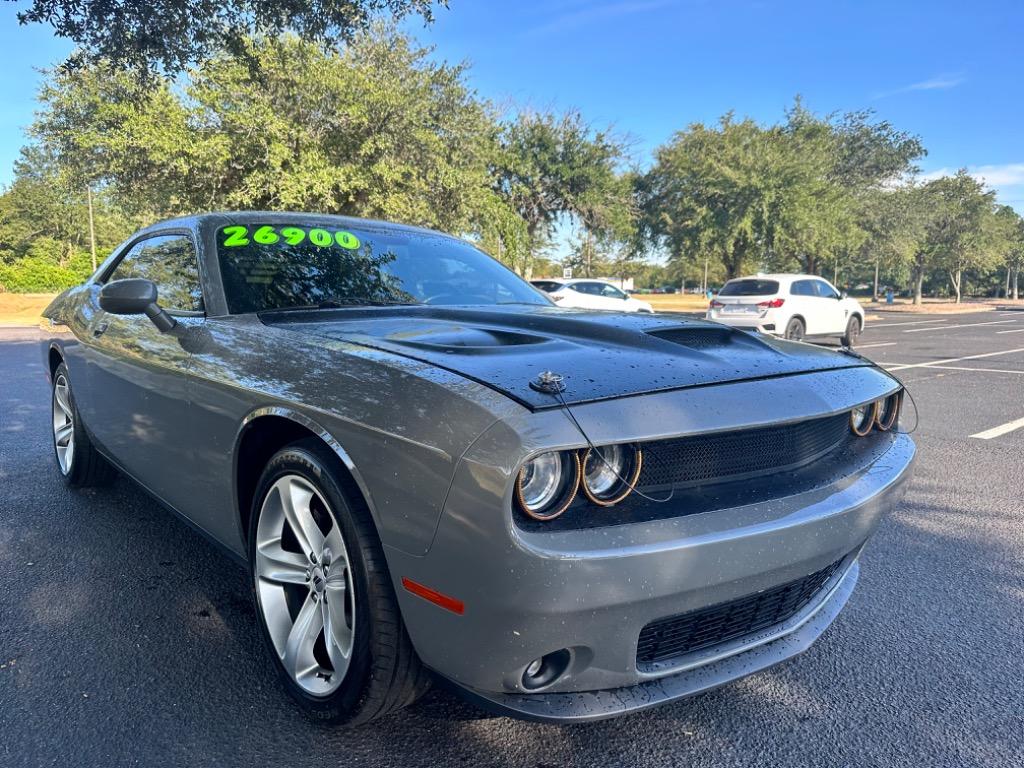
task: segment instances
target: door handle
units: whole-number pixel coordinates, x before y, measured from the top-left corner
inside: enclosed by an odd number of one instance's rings
[[[102,335],[108,328],[108,322],[101,322],[94,328],[93,333],[93,337],[98,337]]]

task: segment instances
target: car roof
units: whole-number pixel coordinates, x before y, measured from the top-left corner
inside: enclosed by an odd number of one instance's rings
[[[327,220],[346,226],[394,230],[452,237],[450,234],[422,227],[381,220],[369,219],[325,213],[306,212],[258,211],[215,211],[163,220],[140,230],[139,234],[157,230],[178,227],[192,229],[196,229],[206,224],[217,226],[224,224],[262,222],[269,220],[299,224],[311,224]]]
[[[732,279],[726,282],[732,282],[740,280],[771,280],[779,282],[790,282],[803,279],[819,279],[828,282],[827,279],[819,275],[792,273],[773,273],[769,274],[763,274],[751,275]]]

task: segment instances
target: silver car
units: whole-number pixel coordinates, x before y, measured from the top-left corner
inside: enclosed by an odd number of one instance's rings
[[[248,568],[259,632],[287,690],[308,710],[324,720],[361,723],[412,703],[438,675],[476,702],[500,713],[547,721],[594,720],[662,704],[764,669],[806,649],[836,617],[858,581],[858,556],[909,477],[916,448],[899,426],[903,389],[893,377],[859,357],[674,317],[562,309],[473,245],[438,233],[392,224],[327,216],[251,212],[190,217],[153,225],[120,246],[89,280],[57,297],[44,313],[51,332],[42,349],[52,386],[55,463],[70,486],[101,485],[121,471]]]

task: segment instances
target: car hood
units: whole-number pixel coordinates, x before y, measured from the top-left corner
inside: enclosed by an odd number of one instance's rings
[[[677,389],[867,365],[865,360],[814,346],[781,341],[678,315],[625,314],[530,306],[470,308],[413,306],[260,313],[262,323],[302,335],[346,342],[398,354],[449,370],[490,387],[534,410],[559,405],[554,396],[529,386],[540,372],[551,371],[563,376],[565,402],[577,403]]]

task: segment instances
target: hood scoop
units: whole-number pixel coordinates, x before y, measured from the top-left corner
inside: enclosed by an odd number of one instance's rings
[[[700,350],[724,347],[734,343],[743,344],[750,342],[763,348],[767,347],[757,337],[752,334],[726,327],[678,327],[651,330],[647,332],[650,336],[692,349]]]

